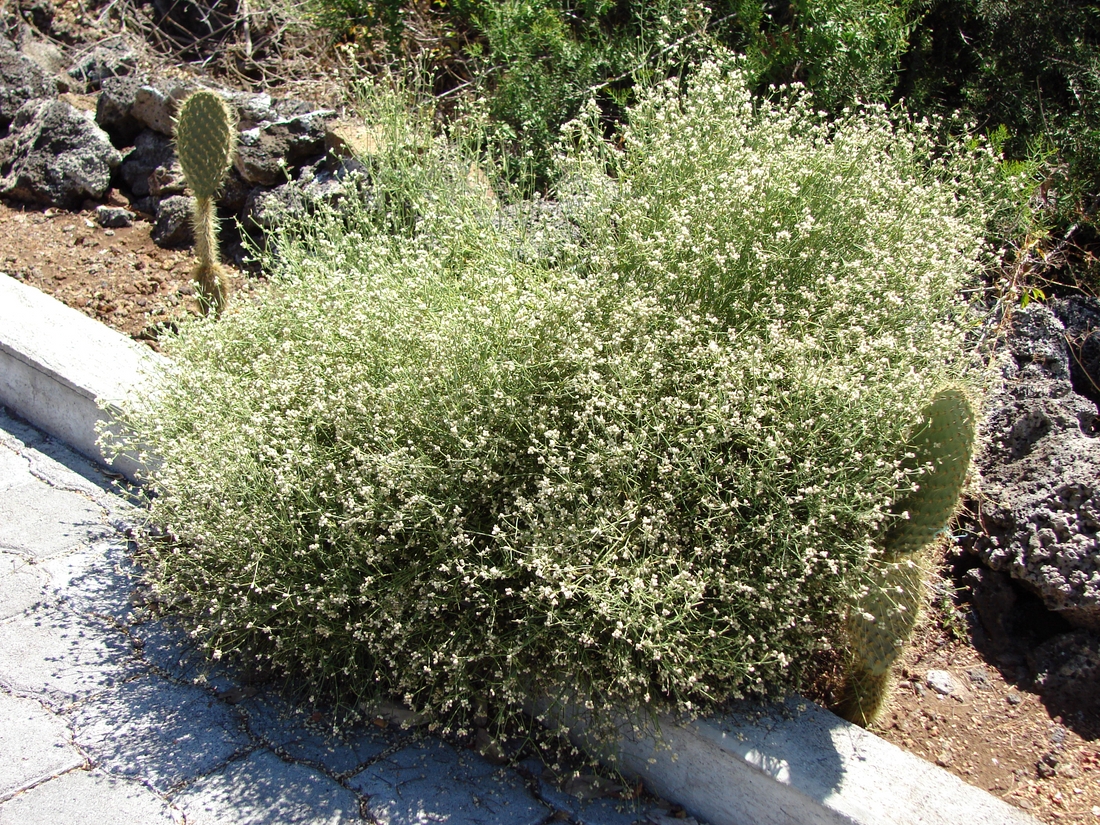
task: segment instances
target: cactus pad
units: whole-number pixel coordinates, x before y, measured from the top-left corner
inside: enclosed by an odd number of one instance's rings
[[[837,712],[848,720],[864,726],[873,722],[883,710],[890,692],[890,669],[912,632],[919,615],[924,595],[926,574],[926,560],[918,553],[908,554],[900,561],[879,561],[874,564],[868,592],[849,613],[848,630],[851,655],[842,703]]]
[[[213,198],[220,187],[230,164],[235,142],[236,127],[229,109],[220,96],[213,92],[201,90],[190,95],[181,105],[176,122],[176,142],[177,154],[183,174],[196,199]]]
[[[849,635],[854,653],[863,669],[873,676],[880,677],[886,674],[914,627],[923,600],[925,570],[921,558],[907,557],[899,561],[883,561],[876,565],[874,581],[865,597],[860,600],[856,609],[850,612]]]
[[[924,423],[909,440],[909,451],[915,456],[907,462],[907,467],[913,470],[931,465],[931,471],[917,477],[918,489],[894,505],[895,518],[882,544],[888,555],[915,552],[930,543],[937,533],[946,527],[956,508],[974,448],[976,430],[974,409],[968,397],[961,389],[949,388],[939,392],[922,414]]]
[[[913,455],[904,465],[909,471],[925,470],[917,477],[918,488],[893,505],[893,520],[882,541],[883,555],[870,564],[868,589],[848,614],[848,632],[851,654],[844,697],[838,712],[850,721],[866,726],[884,709],[889,692],[889,671],[914,629],[924,594],[926,574],[921,551],[947,524],[954,514],[973,452],[976,433],[974,408],[964,390],[950,387],[937,393],[922,413],[922,420],[908,442],[907,451]]]

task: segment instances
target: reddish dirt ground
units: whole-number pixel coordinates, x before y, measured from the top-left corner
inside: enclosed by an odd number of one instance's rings
[[[194,260],[189,250],[164,250],[153,244],[150,222],[139,217],[130,228],[104,229],[97,224],[93,207],[77,213],[53,208],[44,210],[0,202],[0,273],[27,283],[127,335],[157,348],[157,337],[163,328],[173,325],[184,315],[198,311],[190,276]],[[254,280],[229,267],[233,292],[254,287]],[[125,202],[116,197],[108,202],[126,206]]]
[[[897,673],[899,679],[889,711],[872,730],[892,743],[937,764],[965,780],[1025,810],[1045,823],[1100,824],[1100,727],[1094,714],[1080,712],[1062,715],[1057,707],[1049,707],[1022,670],[993,662],[975,647],[973,636],[954,610],[931,605]],[[927,684],[926,675],[931,670],[949,671],[958,687],[950,696],[943,696]]]

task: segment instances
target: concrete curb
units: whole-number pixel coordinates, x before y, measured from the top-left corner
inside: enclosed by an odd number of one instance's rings
[[[977,825],[1035,825],[1037,820],[985,792],[806,701],[795,699],[779,705],[741,706],[721,716],[682,723],[668,718],[661,724],[661,745],[652,729],[624,727],[617,747],[620,768],[643,779],[652,790],[714,825],[951,825],[964,821]],[[108,463],[96,444],[96,422],[107,419],[99,405],[117,403],[166,361],[155,353],[13,278],[0,277],[0,404],[103,465]],[[581,717],[566,710],[555,712],[584,743],[584,727]],[[124,458],[110,467],[132,479],[140,466]]]
[[[30,286],[6,276],[0,278],[0,403],[41,429],[67,443],[82,454],[132,480],[139,467],[136,462],[123,456],[110,462],[97,445],[97,422],[109,420],[99,405],[115,405],[142,384],[150,373],[167,362],[160,355]]]
[[[1038,825],[1034,818],[986,792],[797,696],[782,703],[737,703],[725,713],[688,722],[663,717],[658,734],[647,720],[622,723],[616,747],[619,769],[643,780],[654,793],[683,805],[691,813],[716,825],[939,825],[965,822],[969,825]],[[586,739],[584,715],[575,711],[577,706],[551,707],[546,701],[537,709],[549,723],[566,724],[575,743],[600,751],[600,746]]]

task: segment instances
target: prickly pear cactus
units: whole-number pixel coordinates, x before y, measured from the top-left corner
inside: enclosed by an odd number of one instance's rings
[[[883,537],[883,555],[871,565],[867,591],[849,613],[848,628],[851,658],[840,714],[856,724],[869,725],[882,711],[889,693],[889,671],[913,631],[924,595],[927,571],[921,550],[930,544],[954,514],[973,452],[976,434],[976,414],[968,396],[959,388],[940,390],[922,413],[922,422],[909,441],[906,468],[924,473],[915,477],[918,488],[895,505],[891,524]]]
[[[217,195],[230,165],[235,144],[236,125],[228,107],[219,95],[211,91],[201,90],[193,93],[184,101],[179,110],[176,123],[176,146],[178,159],[185,179],[196,199],[212,199]]]
[[[931,465],[931,473],[918,477],[919,489],[895,505],[893,513],[895,517],[884,541],[884,549],[895,554],[912,553],[928,545],[939,531],[943,530],[954,513],[970,462],[976,433],[975,412],[966,394],[961,389],[951,388],[940,391],[921,415],[926,422],[911,438],[908,451],[914,456],[906,462],[907,469],[915,470]]]
[[[218,261],[217,224],[214,199],[223,182],[229,167],[235,145],[236,123],[229,108],[218,94],[201,89],[189,96],[180,107],[176,123],[176,151],[184,177],[194,196],[193,217],[197,263],[194,273],[200,303],[204,311],[220,314],[226,302],[226,274]]]

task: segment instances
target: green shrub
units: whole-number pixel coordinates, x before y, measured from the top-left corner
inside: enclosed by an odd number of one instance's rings
[[[664,0],[660,2],[592,0],[570,3],[559,0],[451,0],[429,3],[424,0],[311,0],[321,19],[339,33],[388,43],[392,57],[413,59],[434,68],[436,92],[463,89],[471,96],[483,98],[493,126],[493,143],[512,157],[530,156],[537,179],[546,182],[561,127],[596,90],[605,119],[617,122],[637,80],[681,74],[718,46],[742,53],[752,88],[762,95],[775,85],[801,82],[813,93],[817,105],[833,113],[852,103],[903,101],[917,115],[941,116],[958,110],[984,134],[1003,133],[1005,153],[1016,162],[1044,158],[1035,194],[1050,216],[1052,237],[1070,232],[1070,245],[1095,245],[1095,213],[1100,176],[1100,18],[1092,4],[1076,0],[834,0]],[[1025,245],[1034,238],[1009,237],[1006,243]],[[1042,245],[1045,254],[1058,242]]]
[[[926,0],[920,23],[914,28],[898,90],[912,108],[926,113],[959,108],[985,132],[1003,134],[1005,155],[1018,161],[1040,157],[1043,180],[1034,193],[1047,215],[1051,237],[1039,246],[1044,269],[1069,263],[1070,272],[1057,275],[1055,281],[1082,281],[1095,290],[1100,283],[1095,265],[1095,251],[1098,240],[1096,210],[1100,193],[1100,15],[1094,3],[1065,0]]]
[[[394,694],[446,724],[468,722],[479,702],[509,713],[527,696],[576,688],[596,701],[688,709],[748,693],[796,687],[818,650],[840,644],[844,618],[892,504],[910,488],[903,448],[922,408],[943,383],[968,379],[967,310],[958,293],[982,268],[986,194],[995,175],[989,153],[934,149],[928,126],[892,127],[884,110],[872,109],[827,123],[798,95],[778,105],[755,104],[740,73],[712,64],[701,68],[682,96],[668,83],[644,93],[619,138],[605,143],[594,108],[571,128],[575,150],[562,160],[556,198],[499,206],[467,173],[470,161],[437,137],[419,153],[394,149],[371,160],[372,195],[278,233],[270,292],[211,323],[195,320],[165,345],[175,360],[155,393],[125,411],[134,444],[146,444],[161,458],[150,478],[149,515],[170,539],[146,547],[151,579],[215,655],[236,653],[304,680],[316,694],[348,700],[373,693]]]
[[[742,49],[760,84],[800,82],[812,90],[819,106],[833,110],[858,101],[885,102],[891,99],[897,82],[901,57],[907,49],[913,23],[912,0],[793,0],[783,3],[757,3],[760,10],[755,27],[746,29],[747,39]],[[754,19],[741,13],[739,19]],[[743,0],[739,6],[749,5]]]
[[[445,86],[460,77],[487,100],[497,136],[516,155],[533,154],[538,175],[545,179],[561,125],[575,116],[593,91],[598,91],[605,116],[617,121],[637,79],[678,74],[717,45],[744,53],[752,84],[760,91],[769,84],[803,82],[814,91],[820,105],[835,109],[857,100],[889,101],[895,86],[900,56],[907,46],[912,23],[911,0],[795,0],[779,3],[763,0],[724,0],[706,5],[698,0],[652,0],[563,2],[559,0],[454,0],[432,4],[429,11],[422,0],[388,0],[368,3],[361,0],[311,0],[319,21],[340,35],[387,45],[385,58],[428,59]],[[421,44],[409,41],[409,20],[421,33]]]
[[[1003,124],[1016,143],[1006,147],[1020,157],[1026,155],[1030,143],[1041,141],[1057,147],[1066,159],[1082,165],[1081,172],[1094,176],[1100,173],[1100,14],[1092,3],[1058,0],[928,0],[920,25],[914,29],[901,91],[918,108],[955,107],[965,110],[987,130]]]

